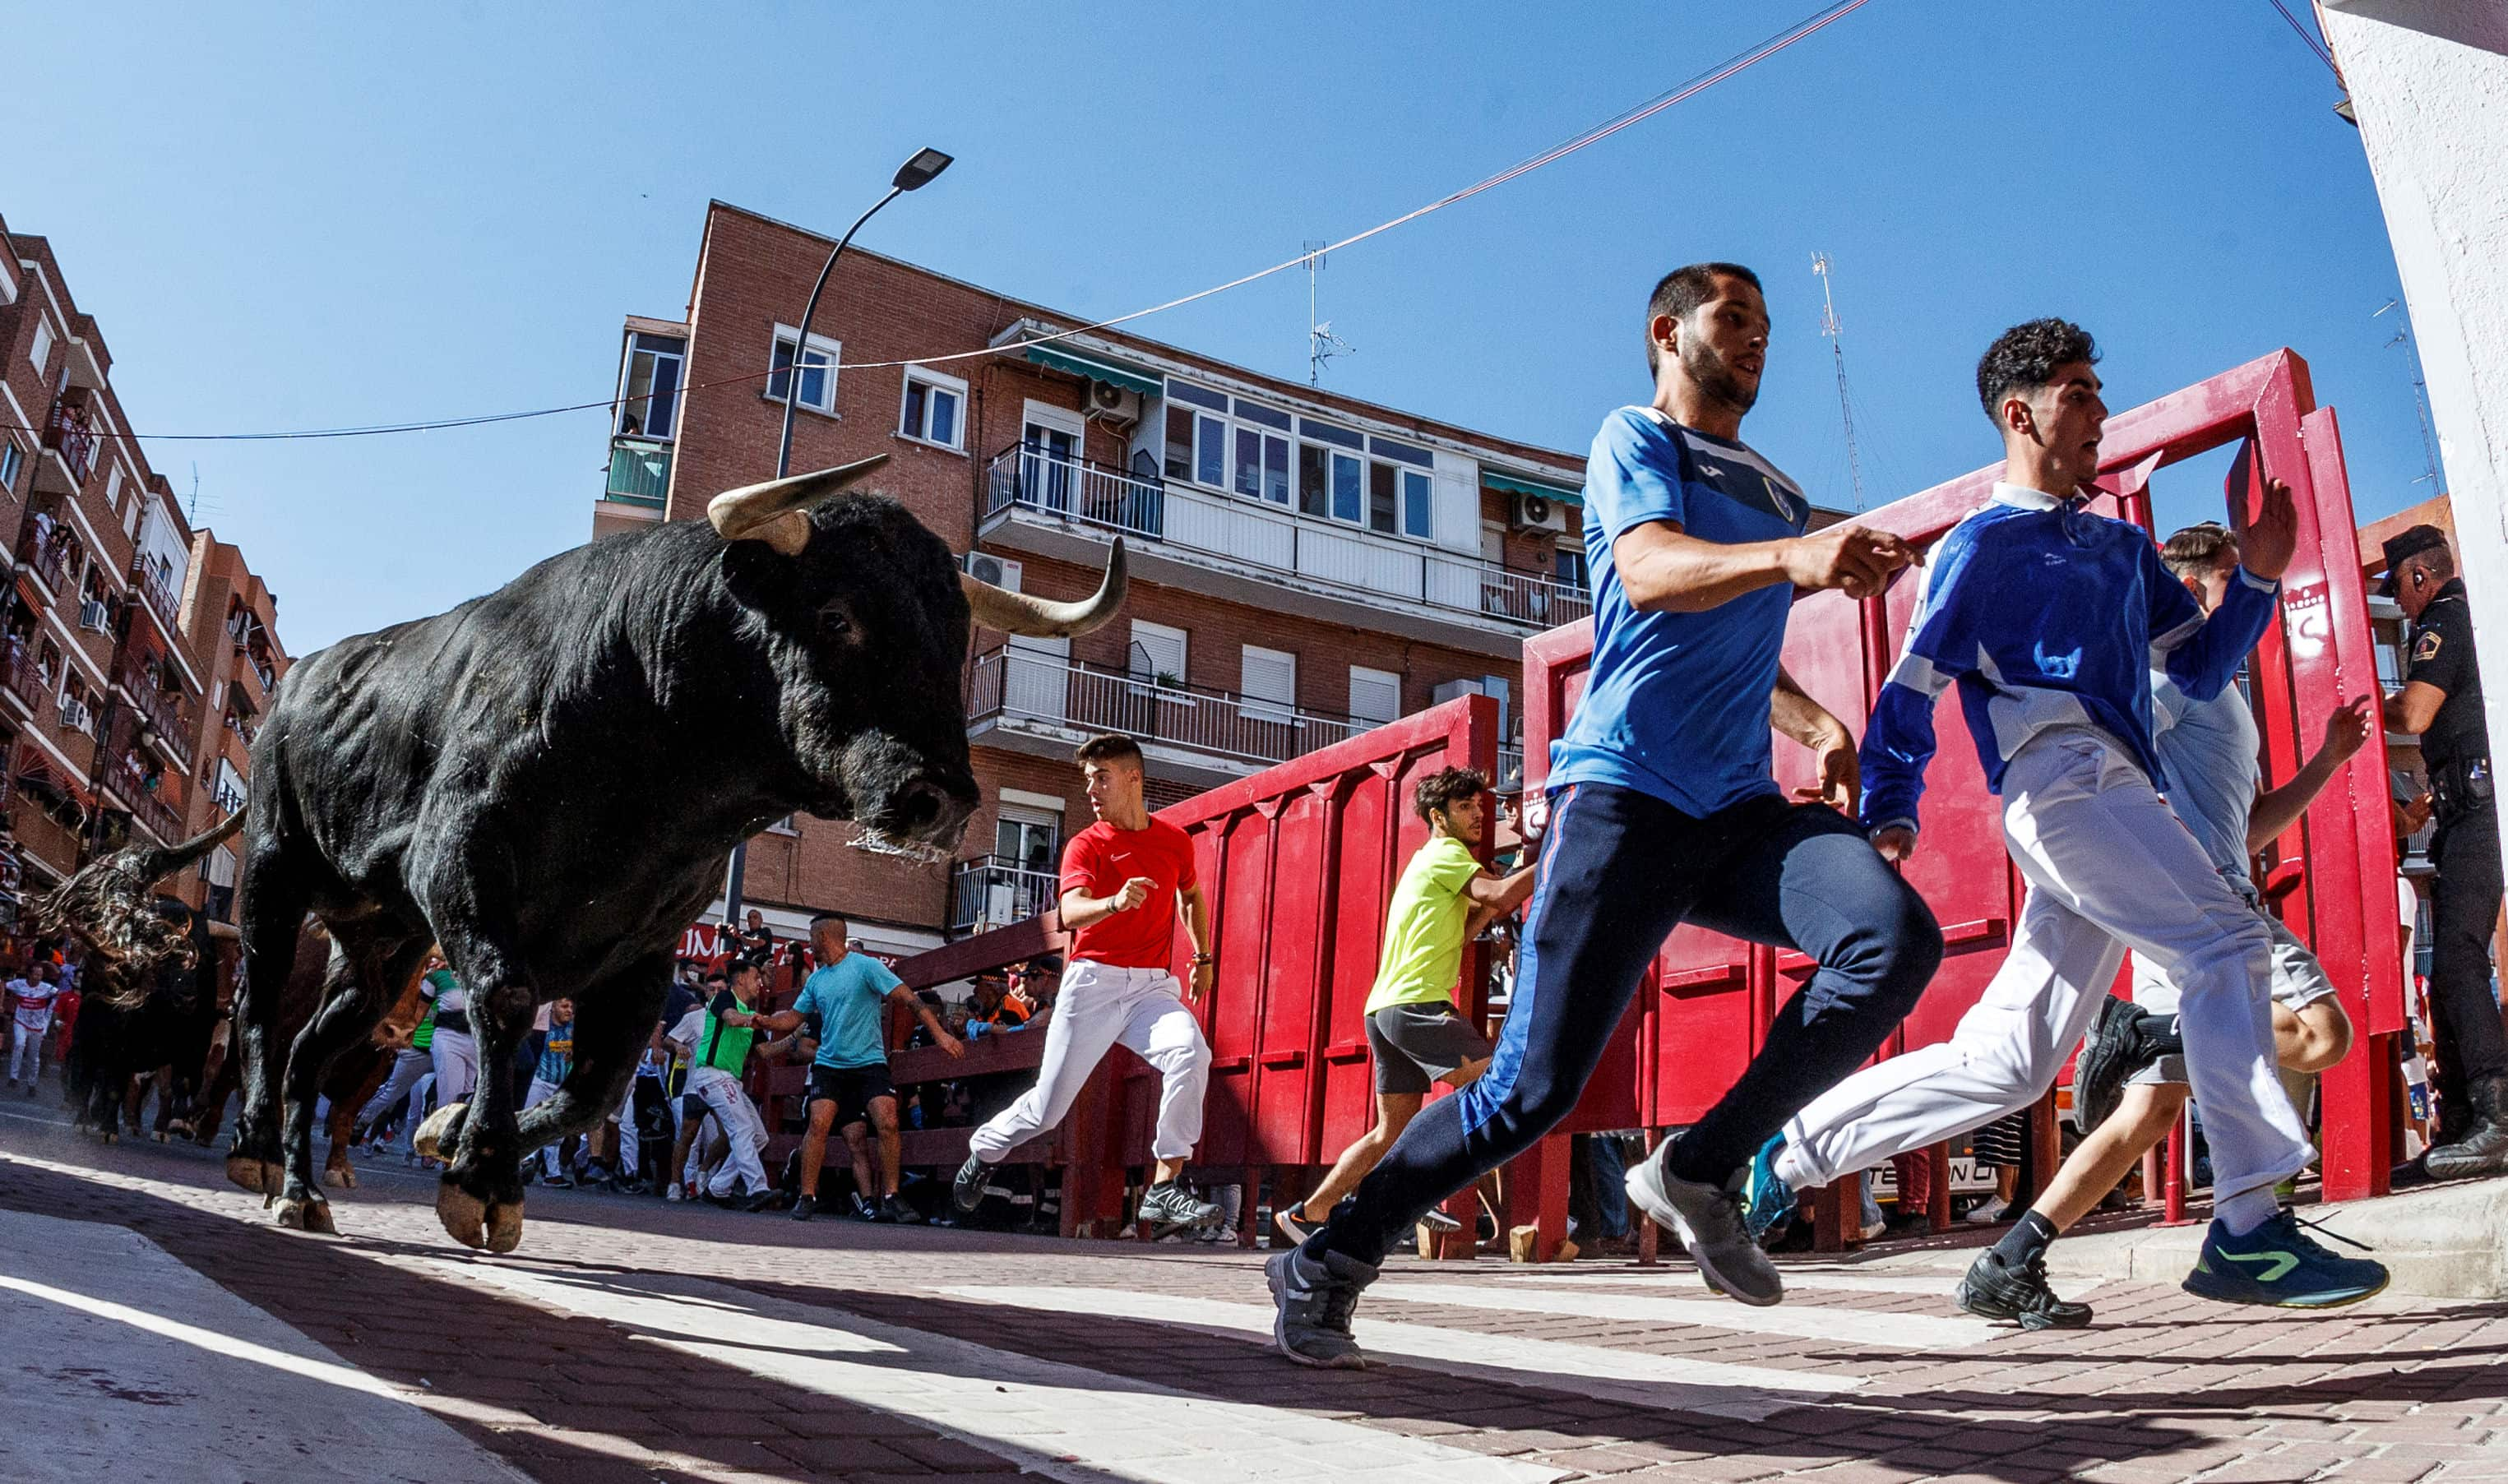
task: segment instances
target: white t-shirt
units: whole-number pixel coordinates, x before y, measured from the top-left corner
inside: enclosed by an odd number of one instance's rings
[[[21,979],[11,981],[6,986],[9,993],[18,998],[14,1019],[18,1026],[32,1032],[41,1032],[51,1025],[54,1002],[61,991],[56,983],[31,983]]]

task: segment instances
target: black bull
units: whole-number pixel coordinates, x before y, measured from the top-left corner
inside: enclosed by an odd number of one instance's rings
[[[936,851],[952,844],[976,802],[960,677],[972,624],[1035,635],[1082,633],[1112,619],[1125,588],[1119,545],[1097,595],[1084,603],[1045,604],[961,577],[947,546],[892,500],[836,493],[880,460],[718,496],[705,522],[669,522],[568,551],[449,612],[343,641],[292,667],[253,746],[241,900],[245,982],[239,1010],[244,1095],[227,1170],[246,1188],[276,1193],[282,1225],[334,1231],[313,1161],[314,1109],[325,1067],[367,1035],[433,943],[470,992],[482,1077],[469,1104],[440,1110],[429,1131],[453,1155],[437,1195],[439,1219],[463,1243],[510,1251],[522,1235],[521,1159],[533,1149],[592,1128],[617,1108],[665,999],[679,935],[715,899],[734,844],[793,811],[859,822],[870,833]],[[538,1005],[565,996],[576,1006],[574,1067],[556,1094],[518,1116],[506,1068]],[[309,910],[331,932],[324,1002],[279,1060],[277,1010]]]

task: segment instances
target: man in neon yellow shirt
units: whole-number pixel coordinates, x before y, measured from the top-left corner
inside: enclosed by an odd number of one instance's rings
[[[1491,1044],[1457,1009],[1454,994],[1464,946],[1489,923],[1515,910],[1532,891],[1532,866],[1502,876],[1483,866],[1474,852],[1488,834],[1490,782],[1478,771],[1449,766],[1420,780],[1415,791],[1414,809],[1430,825],[1431,837],[1407,865],[1390,900],[1380,972],[1363,1011],[1376,1071],[1378,1117],[1375,1127],[1346,1148],[1319,1187],[1302,1205],[1281,1206],[1274,1222],[1291,1241],[1302,1243],[1383,1156],[1421,1106],[1433,1081],[1458,1089],[1476,1078],[1489,1066]],[[1430,1222],[1450,1230],[1454,1219],[1432,1211]]]

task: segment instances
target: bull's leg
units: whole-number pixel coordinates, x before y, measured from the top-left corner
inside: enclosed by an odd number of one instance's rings
[[[335,933],[323,1003],[290,1049],[285,1074],[285,1178],[277,1214],[280,1224],[313,1232],[336,1232],[315,1172],[313,1150],[314,1113],[326,1072],[344,1050],[368,1039],[427,946],[424,934],[384,937],[366,925],[353,938],[347,932]]]
[[[327,1126],[328,1153],[324,1168],[324,1183],[354,1190],[358,1182],[349,1155],[357,1114],[378,1092],[396,1058],[394,1055],[369,1045],[343,1058],[343,1064],[327,1082],[332,1108]]]
[[[552,1143],[598,1129],[620,1107],[668,994],[671,964],[666,954],[646,961],[575,996],[574,1057],[572,1069],[555,1094],[521,1114],[517,1130],[517,1148],[524,1156]]]
[[[313,892],[302,872],[291,865],[283,834],[265,815],[277,809],[274,790],[267,804],[259,795],[250,806],[254,817],[247,831],[240,919],[246,972],[237,997],[230,1060],[240,1060],[242,1096],[227,1165],[228,1178],[244,1188],[275,1197],[280,1188],[281,1132],[278,1057],[284,1049],[274,1045]]]
[[[512,1067],[516,1047],[532,1022],[537,1000],[532,988],[503,972],[503,955],[474,948],[468,954],[449,941],[443,946],[465,985],[494,984],[487,992],[471,987],[469,1011],[481,1071],[467,1106],[441,1107],[431,1121],[442,1140],[451,1140],[458,1126],[458,1150],[443,1174],[436,1205],[440,1222],[463,1244],[505,1253],[519,1244],[523,1222],[522,1146],[517,1143],[518,1119]],[[493,964],[495,969],[474,979],[471,964]]]

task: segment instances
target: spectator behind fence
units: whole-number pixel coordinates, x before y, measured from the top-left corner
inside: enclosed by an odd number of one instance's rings
[[[1063,960],[1057,955],[1038,955],[1011,971],[1010,994],[1028,1012],[1029,1022],[1033,1024],[1051,1010],[1055,1001],[1063,969]]]
[[[967,1035],[972,1039],[982,1035],[1024,1029],[1032,1015],[1024,1003],[1011,996],[1006,976],[999,970],[988,970],[977,975],[974,982],[972,997],[966,1011]]]

